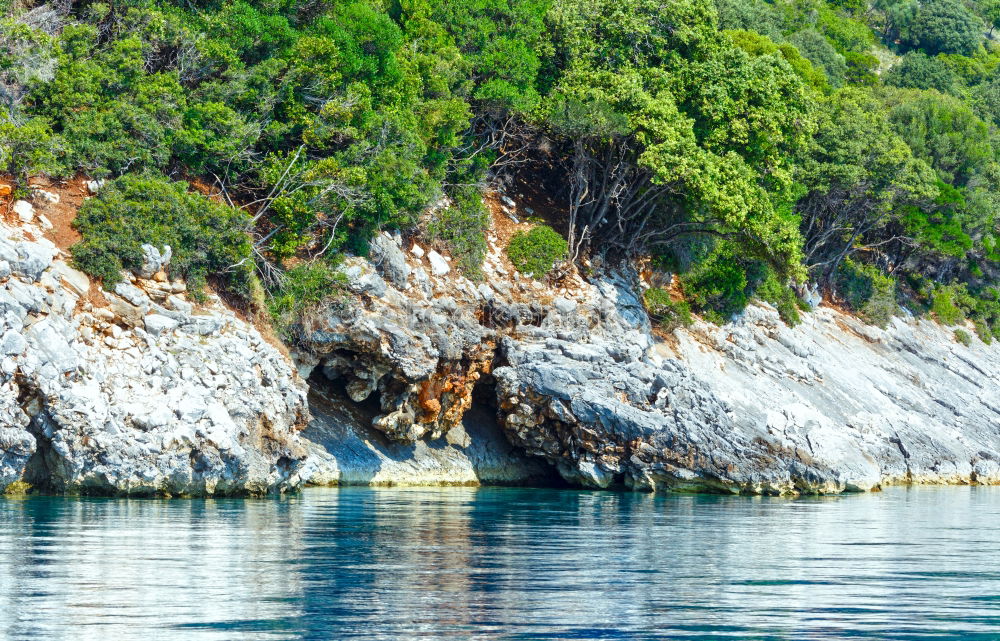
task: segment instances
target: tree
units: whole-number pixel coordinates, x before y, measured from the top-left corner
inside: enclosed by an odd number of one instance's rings
[[[0,101],[5,111],[5,119],[15,121],[20,118],[19,107],[26,95],[37,86],[51,80],[54,75],[57,61],[52,49],[50,36],[38,29],[32,28],[31,23],[33,17],[38,18],[38,10],[31,12],[17,20],[9,18],[0,18]]]
[[[808,85],[821,90],[827,90],[829,86],[824,72],[815,68],[809,60],[803,57],[797,48],[789,44],[777,44],[767,37],[752,31],[740,30],[726,30],[725,34],[735,45],[754,57],[758,56],[779,54],[789,65],[794,72]]]
[[[992,37],[994,29],[1000,25],[1000,0],[982,0],[976,4],[979,12],[989,26],[988,36]]]
[[[982,21],[969,10],[966,5],[958,0],[930,0],[917,8],[911,19],[906,20],[900,28],[900,38],[905,45],[922,50],[929,55],[941,53],[955,53],[965,55],[971,55],[980,47],[984,29]]]
[[[988,126],[974,114],[972,110],[959,99],[932,91],[902,90],[887,94],[886,98],[889,109],[889,120],[898,134],[908,145],[916,157],[923,159],[935,169],[942,180],[960,186],[968,184],[971,178],[989,163],[995,161],[995,153],[991,144]]]
[[[797,47],[801,54],[816,66],[824,71],[829,82],[835,88],[843,85],[847,71],[847,66],[844,56],[838,52],[823,35],[814,29],[810,28],[797,32],[791,36],[790,42]]]
[[[893,67],[884,75],[883,79],[886,84],[898,87],[921,89],[934,89],[943,93],[953,93],[956,89],[957,77],[948,66],[938,59],[919,52],[913,51],[904,55],[899,63]]]
[[[566,146],[571,159],[567,164],[570,199],[570,250],[573,255],[592,244],[613,257],[665,246],[693,233],[739,238],[746,252],[764,257],[792,273],[798,266],[798,237],[794,224],[777,213],[768,190],[774,190],[777,201],[788,187],[786,165],[789,153],[811,127],[804,85],[779,53],[753,57],[702,24],[713,24],[709,8],[681,1],[666,24],[650,3],[636,0],[635,4],[602,2],[565,15],[568,24],[573,24],[569,45],[562,54],[569,68],[548,99],[545,126]],[[612,38],[601,38],[610,24],[616,33]],[[611,23],[605,20],[617,12],[623,12]]]
[[[806,261],[815,276],[831,285],[840,264],[857,250],[860,243],[866,241],[870,246],[898,241],[910,243],[910,238],[886,237],[883,233],[896,214],[907,208],[927,206],[937,195],[935,176],[926,163],[914,158],[908,147],[893,130],[879,101],[867,91],[844,88],[825,101],[818,132],[800,170],[799,179],[808,190],[795,207],[801,216]]]

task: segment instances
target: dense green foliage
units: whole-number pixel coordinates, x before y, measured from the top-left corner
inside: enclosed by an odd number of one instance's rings
[[[545,276],[553,269],[557,262],[565,259],[567,254],[567,244],[563,237],[550,227],[545,225],[539,225],[526,232],[517,232],[511,239],[507,249],[508,256],[512,263],[518,270],[535,278],[541,278]]]
[[[665,331],[670,331],[678,327],[686,327],[693,323],[690,306],[686,301],[674,301],[668,292],[660,288],[653,287],[646,290],[643,295],[643,301],[650,318],[652,322]]]
[[[172,244],[178,256],[174,270],[198,281],[213,273],[235,290],[249,292],[256,274],[269,290],[277,317],[300,310],[291,298],[313,299],[341,251],[363,253],[372,234],[381,228],[419,229],[431,242],[449,250],[467,275],[478,275],[489,219],[478,194],[491,180],[528,171],[563,205],[563,219],[515,239],[509,254],[528,273],[544,275],[556,260],[599,255],[606,263],[647,253],[677,273],[692,309],[721,322],[756,298],[771,301],[792,324],[800,311],[792,286],[815,281],[874,323],[885,324],[900,304],[940,316],[946,291],[962,292],[953,304],[987,336],[1000,329],[998,219],[1000,200],[1000,50],[993,41],[1000,5],[992,0],[442,0],[207,1],[127,0],[36,5],[11,2],[0,25],[0,163],[22,186],[34,172],[62,176],[80,172],[117,179],[82,211],[76,263],[112,284],[120,268],[133,266],[139,243]],[[213,200],[185,191],[181,178],[213,186]],[[444,195],[454,203],[427,218],[423,213]]]
[[[895,282],[872,265],[859,264],[847,258],[840,266],[837,275],[837,286],[848,306],[866,321],[877,326],[886,327],[897,309]]]
[[[243,232],[249,220],[244,211],[215,203],[200,195],[189,191],[185,183],[167,181],[163,176],[128,174],[107,184],[96,197],[86,201],[73,224],[85,239],[72,248],[73,260],[78,267],[91,274],[101,277],[108,287],[120,281],[122,268],[135,269],[142,267],[143,256],[140,246],[147,242],[157,247],[169,245],[174,253],[169,266],[171,276],[185,278],[192,290],[199,291],[209,275],[221,275],[237,291],[248,295],[254,278],[249,237]]]

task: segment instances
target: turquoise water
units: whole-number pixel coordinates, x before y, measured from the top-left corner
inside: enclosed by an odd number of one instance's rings
[[[305,639],[502,639],[506,640],[655,639],[1000,639],[1000,488],[894,488],[878,494],[799,500],[509,489],[313,489],[283,500],[137,500],[45,498],[0,499],[0,639],[194,640]]]

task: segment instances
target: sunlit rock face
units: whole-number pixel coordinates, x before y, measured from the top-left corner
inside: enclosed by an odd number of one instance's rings
[[[390,448],[406,444],[415,457],[430,443],[447,441],[473,403],[473,389],[487,390],[505,439],[519,451],[550,464],[566,481],[580,486],[780,494],[869,490],[888,483],[919,482],[950,483],[1000,483],[1000,350],[974,340],[970,348],[955,341],[951,330],[927,321],[896,318],[885,331],[823,306],[805,315],[800,326],[788,328],[769,305],[754,305],[722,327],[700,322],[666,336],[654,335],[642,306],[640,276],[628,269],[589,278],[570,277],[553,286],[514,273],[492,238],[481,281],[473,282],[429,259],[424,248],[386,234],[376,240],[372,260],[350,259],[344,271],[360,303],[321,311],[303,328],[304,350],[297,356],[306,369],[338,386],[351,400],[375,408],[369,423]],[[341,455],[336,466],[315,449],[310,474],[326,483],[336,478],[388,482],[397,466],[388,462],[372,475],[358,459]]]
[[[284,356],[213,297],[200,306],[187,299],[184,283],[167,281],[158,263],[145,280],[130,275],[111,292],[100,292],[87,276],[69,267],[64,256],[31,225],[16,228],[0,227],[0,437],[0,491],[29,484],[50,491],[110,494],[176,495],[263,494],[297,487],[305,452],[296,431],[307,422],[306,388]],[[169,251],[147,253],[165,261]]]
[[[800,326],[788,328],[771,307],[754,305],[722,328],[705,323],[675,331],[669,342],[634,340],[629,332],[606,332],[606,323],[583,344],[575,340],[505,340],[503,348],[509,364],[495,370],[503,424],[512,442],[554,463],[566,478],[591,488],[620,483],[639,488],[765,493],[832,492],[872,489],[888,483],[1000,483],[1000,350],[975,340],[969,348],[955,341],[951,331],[932,322],[898,318],[884,331],[827,307],[805,315]]]

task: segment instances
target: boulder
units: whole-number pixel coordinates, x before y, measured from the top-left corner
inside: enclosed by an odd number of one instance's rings
[[[450,266],[446,260],[440,254],[433,250],[430,250],[427,254],[428,261],[429,261],[432,273],[436,276],[445,276],[450,270]]]
[[[90,279],[86,274],[69,266],[65,261],[57,260],[52,265],[52,274],[57,281],[61,283],[70,291],[79,296],[84,296],[89,292],[90,286]]]
[[[17,200],[14,204],[12,209],[22,223],[29,223],[33,222],[35,216],[35,212],[34,208],[30,202],[23,200]]]
[[[27,277],[32,280],[37,280],[41,275],[52,263],[56,250],[55,246],[45,239],[35,242],[19,242],[16,246],[16,262],[13,263],[15,272]],[[7,259],[1,248],[0,257]]]
[[[144,317],[144,324],[145,330],[155,337],[162,333],[172,331],[179,326],[179,322],[169,317],[158,314],[150,314]]]
[[[371,259],[384,277],[396,287],[402,289],[406,288],[411,269],[407,263],[406,258],[401,249],[391,237],[384,233],[378,235],[371,243]]]
[[[136,274],[142,278],[149,279],[162,270],[166,269],[172,257],[172,250],[170,246],[166,245],[160,250],[149,244],[142,244],[141,248],[143,255],[143,261],[142,265]]]

